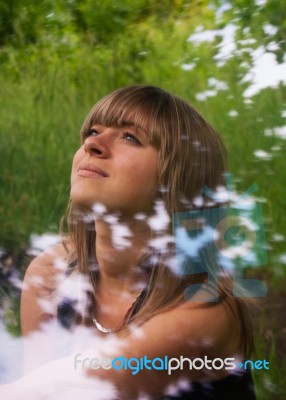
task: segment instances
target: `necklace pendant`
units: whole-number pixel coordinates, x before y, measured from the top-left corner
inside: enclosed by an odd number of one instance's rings
[[[138,300],[142,295],[145,291],[144,287],[138,296],[137,296],[127,311],[123,320],[122,324],[112,329],[109,329],[104,327],[97,321],[95,317],[93,317],[91,318],[93,323],[98,330],[103,333],[116,333],[120,331],[125,324],[137,303]]]
[[[99,331],[103,333],[114,333],[118,331],[120,329],[116,328],[114,329],[110,329],[103,327],[93,316],[92,320],[94,324]]]

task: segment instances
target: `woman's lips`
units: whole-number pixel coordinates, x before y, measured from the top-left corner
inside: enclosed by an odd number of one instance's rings
[[[107,173],[93,164],[86,163],[81,165],[80,165],[77,172],[79,176],[94,177],[108,177]]]

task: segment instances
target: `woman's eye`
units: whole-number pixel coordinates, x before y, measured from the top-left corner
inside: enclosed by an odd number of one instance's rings
[[[85,136],[86,137],[92,136],[96,136],[100,133],[95,129],[90,129],[86,131]]]
[[[128,141],[132,142],[136,144],[140,144],[141,146],[141,142],[137,139],[137,137],[131,133],[128,132],[124,132],[123,137],[124,135],[124,139],[126,139]]]

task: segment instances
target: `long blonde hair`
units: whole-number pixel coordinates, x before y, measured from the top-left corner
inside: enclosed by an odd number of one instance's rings
[[[95,124],[100,124],[106,126],[122,126],[131,122],[136,126],[142,127],[149,136],[149,142],[159,151],[158,182],[158,194],[170,216],[178,212],[207,207],[207,199],[202,193],[202,188],[206,186],[212,190],[216,190],[218,186],[224,185],[224,174],[227,168],[227,153],[221,138],[215,130],[188,102],[157,87],[149,86],[130,86],[116,90],[99,101],[92,109],[85,120],[81,129],[82,143],[86,132]],[[159,254],[152,250],[141,259],[140,263],[149,266],[149,281],[146,290],[146,294],[137,311],[128,322],[138,323],[147,319],[167,307],[173,306],[184,299],[184,291],[188,284],[188,280],[186,276],[175,274],[170,268],[170,260],[174,260],[175,254],[175,247],[170,245],[166,251]],[[88,275],[95,291],[97,283],[94,272],[90,265],[96,262],[95,245],[96,235],[94,222],[88,222],[82,217],[83,211],[70,200],[67,216],[69,235],[73,244],[74,251],[70,256],[70,260],[77,259],[77,271]],[[233,297],[230,279],[226,277],[224,281],[224,285],[220,285],[220,298],[224,298],[240,329],[240,334],[245,353],[249,353],[252,343],[252,329],[246,302]],[[200,201],[198,206],[197,200],[199,195]],[[170,231],[174,234],[171,224]]]

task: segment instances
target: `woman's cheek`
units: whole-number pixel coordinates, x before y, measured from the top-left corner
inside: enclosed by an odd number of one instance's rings
[[[75,154],[73,158],[71,172],[71,180],[73,180],[73,176],[76,174],[78,167],[79,166],[82,155],[82,148],[80,148]]]

